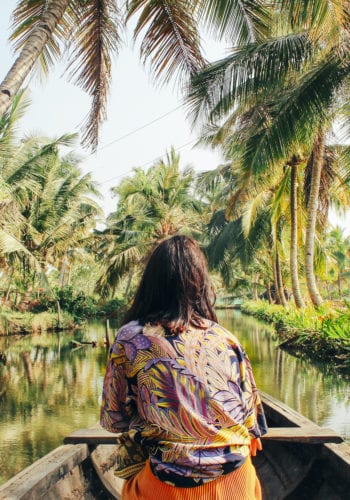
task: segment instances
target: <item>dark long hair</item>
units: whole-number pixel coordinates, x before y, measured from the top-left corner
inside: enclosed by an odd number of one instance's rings
[[[203,318],[218,321],[214,310],[215,294],[208,273],[206,260],[196,241],[186,236],[177,235],[161,242],[155,249],[150,256],[144,271],[132,305],[124,319],[124,324],[132,320],[162,324],[172,333],[183,331],[191,324],[198,327],[203,326]]]

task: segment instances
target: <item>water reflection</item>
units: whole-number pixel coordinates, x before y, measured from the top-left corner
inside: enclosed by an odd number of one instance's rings
[[[0,337],[0,350],[7,354],[7,365],[0,364],[0,484],[20,470],[62,443],[63,437],[78,428],[92,426],[98,419],[98,409],[107,353],[103,343],[105,335],[105,325],[101,322],[89,323],[85,331],[78,331],[73,334],[46,334],[21,337]],[[220,322],[238,336],[251,358],[258,386],[263,390],[283,401],[321,425],[332,427],[350,440],[350,390],[345,381],[337,377],[329,375],[277,349],[272,331],[269,327],[235,311],[219,311]],[[97,341],[99,346],[93,349],[90,345],[78,348],[71,345],[71,339],[78,341]],[[112,325],[111,339],[117,327]]]
[[[98,407],[107,353],[103,343],[105,332],[104,324],[99,323],[91,323],[86,331],[76,331],[74,335],[65,333],[0,338],[0,351],[5,351],[7,356],[6,366],[0,365],[0,483],[62,443],[63,437],[77,428],[91,426],[98,420]],[[100,346],[94,349],[89,345],[79,348],[71,347],[72,338],[78,341],[88,341],[97,340]]]

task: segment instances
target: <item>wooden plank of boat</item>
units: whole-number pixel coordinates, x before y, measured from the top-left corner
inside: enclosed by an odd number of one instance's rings
[[[57,448],[34,463],[16,475],[1,487],[0,485],[0,499],[5,500],[36,500],[43,497],[57,500],[59,498],[71,498],[72,491],[76,492],[77,498],[83,498],[86,491],[86,486],[85,481],[78,472],[80,464],[88,458],[89,454],[88,446],[85,444],[77,445],[64,445]],[[69,485],[65,478],[70,477]]]
[[[115,456],[113,452],[113,447],[110,445],[99,445],[91,452],[91,460],[95,471],[99,479],[112,499],[120,499],[124,480],[115,476],[114,473]]]
[[[315,426],[306,426],[302,428],[294,427],[274,427],[270,428],[268,433],[262,437],[263,441],[274,441],[295,442],[307,444],[339,443],[343,442],[342,437],[337,433],[331,429],[328,429]],[[85,443],[91,445],[109,444],[112,445],[116,443],[116,434],[111,433],[100,428],[81,429],[76,431],[64,438],[64,444],[72,444]]]

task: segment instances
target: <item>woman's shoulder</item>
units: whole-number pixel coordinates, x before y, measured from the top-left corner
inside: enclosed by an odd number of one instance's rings
[[[238,348],[243,351],[245,351],[244,350],[239,340],[234,333],[215,321],[210,321],[210,323],[207,328],[207,331],[211,332],[217,335],[223,339],[221,340],[225,340],[232,346],[234,346]]]
[[[206,320],[207,322],[206,328],[208,331],[212,331],[218,334],[218,335],[222,335],[227,336],[225,335],[231,336],[234,334],[220,324],[212,320]]]
[[[115,341],[122,340],[127,340],[132,338],[136,335],[142,333],[143,327],[144,326],[141,321],[137,320],[133,320],[121,326],[118,330],[116,334]]]

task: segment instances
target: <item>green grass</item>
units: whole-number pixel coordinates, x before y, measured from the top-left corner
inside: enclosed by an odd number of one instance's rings
[[[61,314],[61,322],[58,326],[58,320],[57,313],[46,311],[39,313],[12,311],[3,307],[0,311],[0,335],[7,335],[19,333],[32,333],[48,331],[57,329],[59,325],[63,329],[69,329],[74,328],[74,322],[71,315],[64,311]]]

